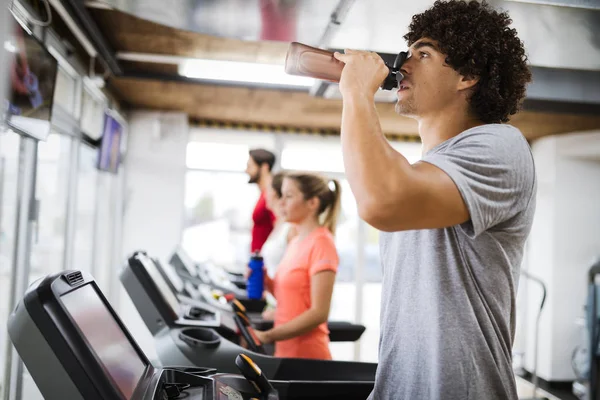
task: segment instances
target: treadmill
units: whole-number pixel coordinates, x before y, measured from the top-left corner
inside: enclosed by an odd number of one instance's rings
[[[257,330],[267,330],[272,328],[274,323],[272,320],[266,320],[262,318],[261,313],[267,303],[263,300],[248,300],[246,291],[241,289],[235,284],[227,280],[229,275],[233,275],[218,267],[210,264],[196,264],[182,247],[178,246],[170,259],[170,265],[175,269],[175,273],[183,280],[183,289],[176,291],[186,302],[186,298],[200,299],[218,308],[235,298],[243,305],[252,324]],[[366,329],[365,325],[355,324],[344,321],[328,321],[329,337],[331,342],[353,342],[359,340]],[[164,265],[162,269],[166,269],[170,266]],[[176,275],[169,271],[170,276]],[[222,303],[222,298],[227,301]]]
[[[181,246],[178,246],[168,262],[175,268],[178,275],[184,280],[185,290],[192,298],[204,297],[208,302],[208,297],[212,297],[211,292],[219,293],[229,299],[236,298],[250,311],[256,313],[261,313],[266,305],[266,301],[262,299],[252,299],[248,298],[247,291],[239,282],[244,277],[237,277],[233,278],[234,275],[227,272],[223,269],[211,263],[207,263],[197,264]],[[237,280],[238,284],[232,283],[231,279]]]
[[[137,252],[130,258],[120,274],[121,281],[154,338],[158,357],[164,365],[183,365],[192,367],[205,363],[224,372],[233,372],[237,370],[234,362],[237,355],[242,353],[256,360],[267,375],[276,380],[299,380],[343,381],[349,379],[374,383],[377,363],[346,362],[326,360],[279,358],[266,355],[264,347],[256,337],[249,320],[242,307],[237,306],[235,312],[222,312],[215,308],[198,300],[191,300],[186,305],[178,302],[175,294],[159,271],[154,261],[143,252]],[[198,320],[194,320],[194,315],[199,315]]]
[[[90,275],[80,271],[66,271],[43,278],[32,284],[9,318],[8,331],[12,342],[45,399],[50,400],[171,400],[179,399],[198,400],[228,400],[329,399],[364,399],[372,389],[372,384],[363,382],[281,381],[269,380],[261,368],[245,354],[235,355],[236,374],[220,373],[205,363],[200,367],[159,367],[152,364],[119,318]]]

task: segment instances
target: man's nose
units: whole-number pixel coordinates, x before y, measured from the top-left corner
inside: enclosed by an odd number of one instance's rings
[[[405,76],[409,75],[412,69],[413,57],[411,56],[409,56],[404,62],[401,67],[400,70],[401,73]]]

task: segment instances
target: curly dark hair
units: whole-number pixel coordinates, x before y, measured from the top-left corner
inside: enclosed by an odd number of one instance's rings
[[[437,0],[433,7],[422,13],[413,16],[408,32],[404,37],[410,45],[423,38],[429,38],[436,41],[441,52],[446,55],[446,63],[463,76],[480,78],[470,98],[471,112],[484,123],[493,123],[508,122],[509,116],[518,112],[525,94],[527,84],[531,79],[531,73],[527,65],[527,58],[522,41],[517,36],[516,30],[509,27],[512,21],[507,13],[496,11],[484,1],[480,3],[476,1],[453,0],[443,1]]]

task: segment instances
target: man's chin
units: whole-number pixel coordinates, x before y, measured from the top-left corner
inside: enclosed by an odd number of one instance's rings
[[[403,104],[399,102],[398,101],[395,105],[395,112],[399,115],[407,117],[414,118],[415,116],[414,110],[413,110],[405,104]]]

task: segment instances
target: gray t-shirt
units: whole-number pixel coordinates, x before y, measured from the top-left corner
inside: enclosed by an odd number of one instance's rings
[[[524,245],[531,228],[535,207],[536,182],[533,158],[526,140],[517,129],[508,125],[492,124],[472,128],[440,144],[424,155],[422,162],[433,164],[447,173],[457,186],[470,212],[470,221],[450,228],[382,233],[380,238],[383,274],[380,325],[379,361],[374,392],[370,399],[427,400],[517,400],[516,386],[511,364],[511,351],[515,328],[515,301]]]

